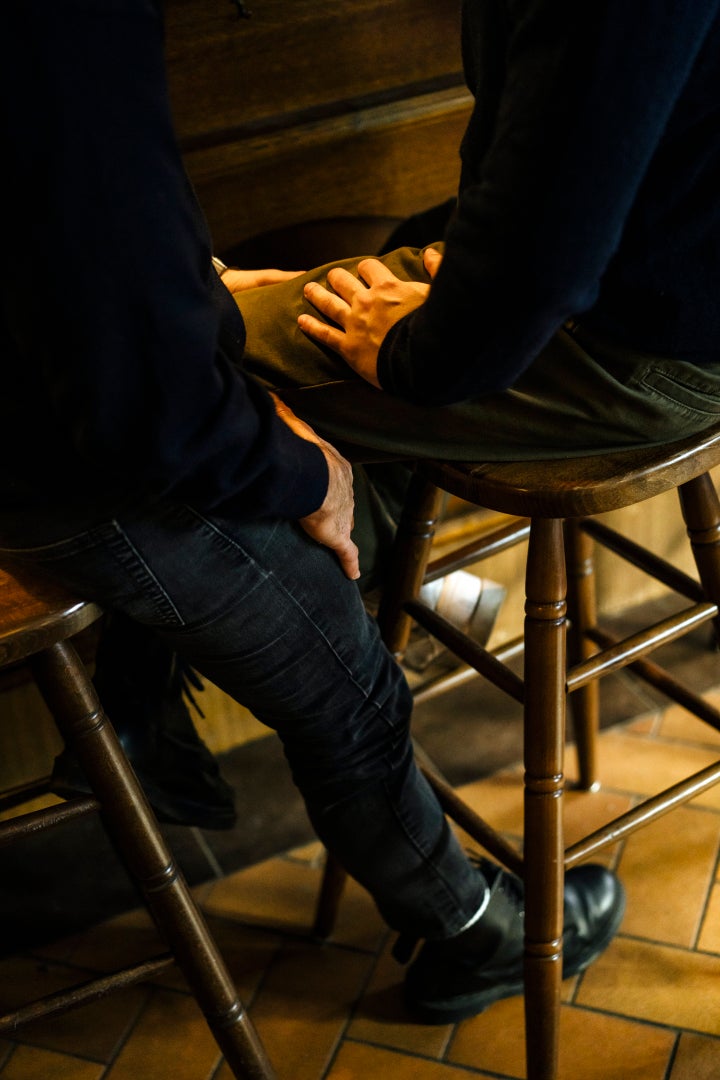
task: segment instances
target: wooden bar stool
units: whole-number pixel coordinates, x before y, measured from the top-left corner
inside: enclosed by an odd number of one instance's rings
[[[595,740],[598,724],[598,679],[626,666],[719,731],[720,712],[647,658],[648,654],[706,621],[717,621],[720,602],[720,506],[708,471],[720,464],[720,426],[704,434],[664,446],[569,460],[471,464],[442,461],[418,462],[396,543],[395,560],[379,616],[388,647],[402,654],[413,618],[469,665],[524,705],[525,818],[523,854],[511,846],[431,773],[426,771],[449,815],[504,865],[524,878],[526,893],[526,958],[525,995],[527,1080],[553,1080],[557,1076],[564,871],[720,781],[720,762],[660,793],[565,850],[562,814],[566,700],[572,700],[582,785],[590,790],[596,785]],[[528,541],[524,635],[493,652],[477,645],[417,599],[420,585],[523,541]],[[620,641],[612,638],[596,621],[592,544],[601,543],[684,598],[683,610]],[[594,518],[598,514],[636,504],[676,488],[699,576],[695,579]],[[501,526],[436,561],[428,561],[439,497],[443,491],[506,516]],[[524,676],[507,666],[508,657],[524,652]]]
[[[97,605],[77,599],[26,568],[0,569],[0,667],[27,662],[65,742],[76,751],[94,794],[30,812],[18,813],[0,824],[0,847],[42,830],[65,824],[97,810],[110,836],[142,894],[170,952],[28,1004],[0,1017],[0,1033],[10,1034],[26,1023],[97,999],[111,991],[154,976],[175,961],[180,967],[234,1077],[240,1080],[275,1080],[274,1072],[240,1000],[219,951],[160,832],[153,813],[139,785],[74,646],[69,639],[99,619],[102,613]],[[15,796],[0,801],[0,810],[18,804]]]

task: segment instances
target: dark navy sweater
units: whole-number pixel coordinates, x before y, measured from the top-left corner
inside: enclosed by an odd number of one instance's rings
[[[239,372],[245,331],[236,306],[210,269],[210,245],[175,144],[165,82],[160,0],[6,0],[0,44],[3,168],[2,312],[0,316],[0,505],[5,513],[33,508],[44,515],[97,514],[164,495],[238,516],[302,516],[320,505],[328,474],[319,449],[295,437],[275,419],[269,398]],[[465,13],[464,52],[469,83],[478,100],[463,146],[462,188],[457,215],[448,232],[446,257],[427,304],[392,330],[381,351],[380,377],[386,389],[413,400],[443,403],[509,386],[569,315],[636,347],[705,363],[717,362],[720,337],[720,26],[716,0],[468,0]]]
[[[463,145],[461,190],[457,212],[447,232],[445,258],[426,305],[394,326],[381,348],[379,377],[384,389],[419,403],[445,404],[509,387],[568,317],[631,348],[705,364],[720,362],[720,4],[715,0],[466,0],[464,7],[464,52],[467,80],[477,100]]]
[[[245,518],[275,515],[296,519],[318,508],[327,490],[327,468],[322,452],[276,419],[269,395],[239,373],[245,330],[236,305],[210,266],[210,238],[185,174],[173,132],[165,76],[160,0],[8,0],[3,7],[0,58],[2,89],[2,310],[0,324],[0,512],[32,510],[61,521],[104,514],[164,496]]]

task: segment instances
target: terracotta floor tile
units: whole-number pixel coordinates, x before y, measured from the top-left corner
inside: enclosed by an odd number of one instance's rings
[[[657,733],[661,724],[663,716],[662,710],[654,710],[641,715],[628,722],[626,726],[627,730],[637,734],[650,735]]]
[[[333,943],[376,952],[380,949],[388,936],[388,928],[380,916],[374,903],[369,894],[353,880],[348,878],[339,906],[337,922],[329,940]]]
[[[642,1080],[664,1080],[675,1038],[674,1033],[658,1028],[565,1005],[561,1009],[559,1080],[628,1080],[632,1076]],[[448,1061],[521,1080],[526,1076],[523,1007],[523,1000],[517,998],[495,1004],[487,1013],[459,1025],[447,1056]]]
[[[109,1061],[119,1042],[147,998],[148,990],[140,985],[117,992],[109,997],[56,1017],[38,1021],[19,1031],[17,1041],[60,1052],[65,1051],[99,1062]],[[5,959],[0,965],[0,1000],[3,1006],[11,1008],[27,1002],[31,999],[55,992],[87,979],[87,974],[59,966],[36,962],[30,958]]]
[[[632,801],[628,796],[601,788],[598,792],[589,792],[570,789],[565,792],[563,799],[563,809],[566,847],[571,845],[605,825],[630,808]],[[617,858],[617,846],[613,845],[603,849],[592,856],[592,861],[610,864]]]
[[[207,913],[306,935],[311,931],[321,882],[321,865],[278,857],[237,872],[213,884],[203,905]],[[388,932],[368,894],[349,878],[339,906],[337,924],[331,941],[371,950],[378,949]]]
[[[692,948],[701,922],[709,888],[713,875],[720,836],[720,818],[716,813],[686,806],[667,814],[628,837],[617,869],[627,892],[627,908],[622,927],[623,933]]]
[[[452,1038],[446,1057],[449,1062],[495,1073],[515,1079],[525,1076],[524,1002],[521,996],[498,1002],[482,1014],[459,1024]]]
[[[450,1066],[414,1057],[404,1056],[385,1050],[359,1043],[348,1042],[343,1044],[326,1080],[476,1080],[489,1074],[474,1071],[470,1072]]]
[[[219,947],[281,1080],[464,1080],[473,1077],[520,1080],[525,1076],[523,998],[497,1003],[484,1014],[455,1026],[433,1027],[412,1023],[403,1012],[401,986],[405,970],[390,957],[391,938],[365,890],[350,882],[340,904],[338,925],[329,943],[308,942],[324,863],[323,845],[314,842],[195,889]],[[616,860],[628,894],[628,908],[619,937],[585,974],[563,983],[560,1080],[713,1080],[720,1075],[720,882],[716,859],[720,834],[720,788],[593,857],[605,862]],[[0,1080],[233,1080],[181,975],[175,970],[147,986],[137,986],[94,1005],[27,1028],[21,1041],[0,1040]],[[720,737],[677,706],[663,712],[649,710],[626,724],[603,731],[600,741],[601,791],[591,794],[568,789],[563,802],[568,844],[627,810],[635,794],[650,794],[717,759]],[[74,969],[107,970],[160,949],[152,921],[140,909],[37,950],[37,957],[0,960],[0,999],[51,991],[77,978]],[[461,794],[501,832],[518,840],[522,832],[522,771],[519,765],[460,789]],[[572,746],[565,761],[569,781],[577,773]]]
[[[199,1009],[190,996],[154,988],[148,1003],[125,1045],[107,1074],[107,1080],[166,1080],[210,1080],[220,1060],[220,1052]]]
[[[121,963],[129,964],[165,952],[166,948],[148,914],[145,909],[138,909],[97,925],[79,938],[69,952],[69,958],[73,964],[99,971],[112,971]],[[207,915],[207,921],[211,932],[245,1004],[254,993],[265,968],[279,946],[280,936],[259,929],[249,928]],[[152,984],[187,991],[187,984],[178,967],[174,965],[153,980]]]
[[[204,901],[204,910],[208,913],[244,921],[257,922],[284,930],[303,932],[311,927],[320,883],[320,869],[280,857],[276,857],[229,875],[213,884]]]
[[[578,1004],[629,1017],[712,1035],[720,1035],[720,963],[718,958],[667,946],[654,945],[621,937],[615,939],[607,951],[584,975],[576,999]]]
[[[658,733],[662,739],[676,739],[691,743],[716,747],[720,746],[720,732],[714,729],[678,705],[673,705],[664,710],[658,729]],[[720,694],[707,695],[711,703],[716,708],[720,708]]]
[[[318,1080],[327,1066],[344,1031],[348,1016],[370,975],[374,958],[366,953],[329,946],[291,944],[282,949],[269,969],[251,1010],[253,1021],[281,1080]]]
[[[653,794],[701,769],[717,762],[717,752],[699,747],[641,739],[622,730],[612,730],[604,735],[599,744],[600,773],[605,787],[644,794]],[[720,810],[720,784],[695,800],[695,805]]]
[[[70,957],[84,936],[84,932],[80,932],[59,939],[53,942],[45,943],[37,947],[32,950],[35,956],[42,957],[52,961],[62,963],[68,961]]]
[[[522,769],[518,767],[510,770],[505,770],[485,779],[458,787],[458,793],[472,809],[485,818],[493,828],[502,833],[513,836],[521,836],[523,828],[522,787]]]
[[[476,812],[484,814],[493,828],[512,837],[521,838],[523,828],[523,792],[522,771],[514,770],[458,789],[459,793]],[[581,791],[570,788],[564,793],[563,806],[566,846],[570,845],[608,823],[631,807],[633,801],[628,795],[602,789],[596,792]],[[593,860],[610,866],[617,858],[617,846],[610,846],[593,856]],[[461,833],[462,841],[472,848],[474,843]]]
[[[452,1030],[452,1025],[436,1026],[414,1023],[409,1017],[403,1005],[402,984],[405,968],[396,963],[388,947],[383,953],[375,967],[371,980],[356,1009],[348,1029],[348,1036],[353,1039],[405,1051],[427,1057],[441,1058]]]
[[[79,1080],[99,1080],[104,1074],[104,1066],[75,1057],[68,1056],[35,1047],[18,1046],[6,1065],[0,1072],[4,1080]]]
[[[325,856],[325,851],[324,847],[320,841],[315,841],[300,846],[285,854],[284,857],[294,862],[302,862],[321,870],[324,864]]]
[[[702,951],[711,952],[720,954],[720,884],[716,883],[713,887],[698,942],[698,948]]]
[[[720,1040],[687,1033],[683,1033],[680,1038],[677,1052],[670,1075],[669,1080],[716,1080],[720,1073]]]
[[[165,951],[165,946],[148,912],[143,907],[98,924],[75,939],[68,949],[67,958],[72,963],[99,971],[113,971],[123,964],[130,964]]]

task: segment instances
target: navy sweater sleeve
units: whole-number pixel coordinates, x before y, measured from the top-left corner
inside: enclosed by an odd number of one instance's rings
[[[270,397],[239,371],[245,332],[237,308],[210,266],[210,243],[175,142],[166,84],[161,13],[154,0],[10,0],[5,11],[4,81],[13,105],[6,109],[6,204],[9,220],[3,247],[7,337],[17,355],[4,388],[11,395],[14,369],[19,393],[33,367],[35,408],[44,418],[43,430],[55,458],[84,477],[86,486],[124,498],[166,495],[248,518],[271,514],[295,519],[316,510],[326,494],[328,472],[323,452],[276,420]]]
[[[509,387],[567,318],[602,306],[603,277],[613,260],[622,260],[621,248],[631,212],[638,222],[661,186],[648,176],[652,164],[658,173],[674,151],[661,143],[719,7],[711,0],[465,0],[464,53],[468,82],[477,100],[462,147],[463,170],[457,212],[447,232],[445,257],[426,304],[392,328],[381,347],[378,375],[384,389],[419,403],[446,404]],[[693,143],[686,138],[677,140],[675,167],[680,185],[669,185],[668,201],[654,221],[659,237],[698,195],[690,186],[697,163],[684,156]],[[698,112],[687,123],[715,140],[715,171],[720,138],[708,134],[717,126],[720,61],[714,56],[714,101],[693,103]],[[708,237],[700,257],[707,267]],[[660,272],[658,260],[647,274]]]

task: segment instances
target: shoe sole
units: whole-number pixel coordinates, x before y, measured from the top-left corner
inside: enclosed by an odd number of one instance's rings
[[[406,996],[405,1003],[408,1010],[417,1021],[430,1025],[444,1025],[460,1021],[480,1014],[497,1001],[522,994],[524,990],[524,983],[521,979],[510,983],[497,984],[484,990],[457,996],[451,1000],[433,1003],[419,1001]]]
[[[503,983],[497,983],[482,990],[435,1002],[421,1001],[406,995],[405,1002],[408,1011],[420,1022],[432,1025],[442,1025],[456,1022],[481,1014],[495,1002],[524,993],[524,979]],[[606,950],[620,927],[625,911],[626,904],[624,891],[620,891],[616,905],[609,914],[607,922],[600,937],[593,942],[593,946],[580,953],[571,963],[563,965],[562,980],[568,979],[584,971]]]

